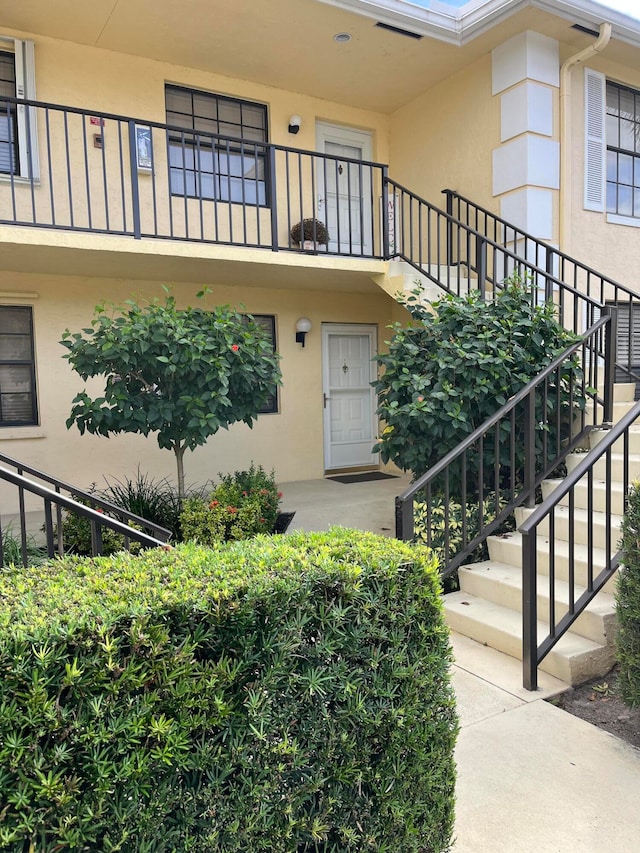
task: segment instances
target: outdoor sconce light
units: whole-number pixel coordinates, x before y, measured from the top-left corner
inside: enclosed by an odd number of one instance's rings
[[[289,120],[288,131],[289,133],[294,135],[298,133],[300,129],[302,121],[300,115],[292,115]]]
[[[295,339],[297,343],[301,344],[304,349],[306,334],[312,329],[312,323],[307,317],[300,317],[296,323],[296,335]]]

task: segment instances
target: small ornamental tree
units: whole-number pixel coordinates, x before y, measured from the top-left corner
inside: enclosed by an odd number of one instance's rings
[[[385,462],[391,460],[401,468],[412,472],[415,480],[444,457],[577,339],[557,322],[553,304],[537,305],[532,286],[515,277],[490,301],[483,301],[477,291],[463,297],[447,296],[432,305],[420,304],[417,293],[403,302],[414,320],[409,326],[395,323],[388,353],[376,357],[384,370],[379,380],[373,383],[378,395],[378,413],[386,425],[376,450]],[[563,366],[558,389],[551,378],[547,386],[547,397],[535,407],[542,421],[542,407],[546,405],[549,435],[559,422],[562,430],[569,428],[572,407],[584,407],[585,400],[580,391],[582,370],[576,358],[571,358]],[[493,443],[484,450],[484,471],[493,471],[495,452]],[[505,471],[512,465],[507,442],[500,450],[500,464]],[[522,442],[516,442],[516,474],[522,470],[524,452]],[[479,470],[479,459],[467,459],[468,474]],[[451,479],[452,492],[459,494],[460,481]],[[517,418],[516,429],[521,438],[522,424]],[[562,417],[551,416],[559,405]],[[554,440],[549,440],[549,448],[556,446]],[[540,431],[536,439],[541,445],[542,439]]]
[[[251,317],[228,306],[218,306],[211,310],[196,308],[177,309],[174,297],[168,295],[163,302],[157,299],[142,305],[130,299],[121,306],[98,305],[90,327],[75,333],[65,330],[60,343],[68,350],[64,357],[85,382],[89,377],[104,376],[105,384],[103,395],[93,398],[84,390],[73,398],[67,429],[75,423],[80,431],[106,436],[125,432],[143,434],[156,433],[159,446],[173,451],[176,457],[179,497],[185,494],[183,458],[186,448],[193,450],[222,428],[241,420],[250,427],[281,377],[277,355],[266,332]]]

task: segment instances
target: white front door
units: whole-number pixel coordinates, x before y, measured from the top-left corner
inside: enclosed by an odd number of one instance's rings
[[[371,254],[372,236],[372,226],[371,171],[362,161],[372,161],[372,139],[368,132],[317,122],[317,149],[331,158],[318,160],[318,216],[327,226],[329,233],[329,251],[360,255]]]
[[[375,392],[370,383],[377,377],[376,365],[372,358],[376,352],[377,328],[373,326],[354,324],[323,324],[322,331],[323,355],[324,426],[325,469],[345,468],[377,465],[378,457],[371,453],[377,437],[376,399]]]

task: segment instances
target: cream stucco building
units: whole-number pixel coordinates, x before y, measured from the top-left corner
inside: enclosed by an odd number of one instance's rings
[[[370,452],[377,433],[370,356],[385,345],[389,324],[405,315],[392,295],[416,277],[416,269],[397,257],[399,244],[411,242],[412,224],[397,185],[438,206],[446,207],[446,187],[640,292],[640,23],[587,0],[474,0],[470,3],[339,0],[192,0],[179,4],[166,0],[0,1],[0,452],[80,485],[141,470],[157,477],[173,476],[174,460],[151,439],[134,436],[101,439],[65,429],[72,399],[82,383],[62,359],[61,333],[87,326],[96,302],[163,295],[162,285],[171,285],[180,303],[188,304],[205,284],[216,302],[232,303],[263,317],[282,359],[283,383],[271,411],[262,414],[253,430],[237,425],[185,458],[187,481],[198,482],[255,462],[274,469],[279,481],[321,477],[327,471],[378,464]],[[329,243],[312,238],[306,250],[291,242],[290,229],[300,219],[316,217],[329,227]],[[312,323],[303,348],[296,340],[296,322],[305,317]],[[438,256],[421,268],[446,267],[451,256]],[[441,248],[446,234],[431,236]],[[461,202],[449,197],[456,216]]]

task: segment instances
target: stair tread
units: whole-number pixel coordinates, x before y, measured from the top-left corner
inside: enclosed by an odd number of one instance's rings
[[[590,552],[593,556],[594,565],[607,562],[607,557],[605,549],[597,548],[590,548],[586,545],[579,543],[574,543],[573,548],[573,556],[576,561],[587,560]],[[570,543],[565,540],[560,539],[556,539],[555,542],[557,554],[562,557],[568,557],[570,553]],[[521,547],[522,539],[522,535],[517,531],[502,534],[500,537],[489,537],[489,539],[500,539],[508,541],[510,540]],[[537,538],[537,551],[545,553],[549,550],[549,537],[543,534],[539,534]]]
[[[459,591],[444,596],[445,613],[449,611],[463,616],[468,619],[491,625],[493,629],[522,640],[522,613],[465,592]],[[568,631],[558,641],[549,653],[558,657],[572,658],[582,655],[590,655],[602,649],[603,645]],[[549,624],[539,619],[537,623],[538,643],[549,634]]]
[[[598,526],[607,526],[607,514],[603,512],[595,510],[591,513],[586,509],[578,507],[574,507],[574,517],[577,522],[586,522],[591,514],[594,524]],[[556,508],[556,520],[560,519],[569,520],[569,507],[560,503]],[[622,516],[613,514],[609,518],[612,527],[619,528],[622,523]],[[533,513],[536,508],[524,508],[519,508],[527,517]]]
[[[513,587],[522,588],[522,570],[515,566],[497,561],[488,560],[459,567],[459,573],[470,572],[494,572],[497,577],[496,583],[507,583]],[[585,610],[600,614],[607,614],[615,611],[616,606],[614,595],[601,591]],[[570,587],[568,582],[556,577],[555,582],[555,600],[559,603],[568,604]],[[547,575],[538,573],[538,594],[544,598],[549,598],[549,579]],[[574,584],[574,598],[576,599],[586,591],[585,587]]]

